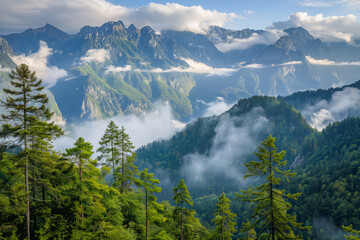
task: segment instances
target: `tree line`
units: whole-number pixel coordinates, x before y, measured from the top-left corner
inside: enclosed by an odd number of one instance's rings
[[[7,95],[6,100],[2,102],[7,111],[2,116],[3,123],[1,127],[0,135],[3,140],[0,146],[0,239],[164,239],[231,239],[236,229],[235,213],[230,211],[230,201],[223,192],[218,199],[213,220],[214,230],[206,229],[195,216],[196,212],[191,209],[193,202],[183,178],[173,190],[173,199],[175,206],[165,201],[159,203],[155,194],[161,192],[160,181],[145,169],[141,172],[134,164],[136,155],[129,136],[123,127],[120,128],[111,120],[99,143],[100,147],[96,150],[99,154],[98,159],[93,159],[93,146],[82,137],[77,139],[73,147],[67,149],[62,153],[53,150],[52,140],[63,135],[62,129],[51,121],[52,114],[47,106],[48,98],[43,92],[42,81],[37,79],[35,74],[24,63],[10,73],[12,89],[3,89]],[[281,176],[288,180],[296,174],[282,168],[287,163],[284,159],[285,151],[276,152],[275,138],[270,135],[258,148],[257,159],[246,164],[248,170],[245,177],[264,177],[264,183],[257,187],[251,187],[237,196],[242,200],[253,204],[253,214],[250,220],[242,224],[241,232],[245,233],[245,239],[302,239],[304,231],[310,231],[310,226],[304,226],[296,221],[296,215],[289,215],[291,205],[290,200],[296,200],[301,193],[289,194],[280,188]],[[347,230],[357,233],[349,226]]]

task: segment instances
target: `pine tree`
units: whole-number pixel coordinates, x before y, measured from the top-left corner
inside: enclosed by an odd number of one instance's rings
[[[161,188],[156,185],[161,183],[158,179],[154,179],[154,174],[152,174],[148,173],[148,169],[146,168],[140,173],[140,177],[141,178],[136,181],[137,186],[141,187],[144,189],[145,199],[145,224],[146,230],[145,239],[148,240],[149,224],[148,225],[150,216],[151,218],[150,211],[150,207],[154,207],[153,208],[155,212],[152,213],[155,214],[157,209],[160,209],[164,207],[162,205],[157,203],[156,200],[157,200],[156,196],[152,195],[152,193],[159,192],[161,192]]]
[[[230,201],[223,192],[219,199],[217,203],[217,207],[214,214],[215,218],[211,221],[215,223],[216,227],[214,234],[214,238],[223,240],[227,240],[232,238],[233,234],[235,231],[236,222],[235,217],[236,219],[236,214],[232,213],[230,209]]]
[[[11,89],[2,89],[7,95],[6,100],[2,102],[9,114],[5,115],[2,115],[2,119],[8,123],[7,128],[9,136],[13,137],[19,145],[22,145],[22,151],[19,155],[21,164],[24,166],[24,174],[26,198],[26,235],[29,240],[31,236],[30,213],[29,164],[31,159],[31,155],[37,157],[30,152],[35,148],[32,143],[42,137],[51,140],[54,136],[58,136],[62,134],[61,129],[52,122],[50,123],[47,122],[53,114],[46,105],[48,101],[47,95],[43,93],[44,88],[42,85],[42,81],[37,79],[35,72],[31,72],[26,64],[22,64],[9,74],[10,79]]]
[[[255,220],[252,223],[248,222],[243,224],[242,232],[247,232],[256,227],[259,229],[259,237],[262,233],[266,233],[268,239],[302,239],[298,236],[295,236],[292,227],[302,230],[306,230],[310,231],[310,227],[303,227],[301,223],[296,223],[296,215],[291,216],[286,212],[293,206],[285,199],[292,199],[296,200],[301,194],[300,193],[290,194],[285,194],[285,190],[280,190],[275,186],[280,185],[280,178],[275,175],[283,175],[289,182],[289,177],[293,177],[296,173],[291,173],[290,170],[281,170],[278,168],[286,165],[287,161],[283,159],[286,151],[276,152],[277,148],[275,146],[275,138],[270,135],[266,140],[262,142],[262,147],[258,146],[258,152],[255,153],[259,160],[260,161],[251,161],[245,164],[248,170],[245,175],[245,179],[249,177],[259,177],[266,176],[266,180],[264,184],[254,188],[250,187],[247,191],[242,191],[243,195],[237,195],[244,201],[255,203],[254,213],[251,217]]]
[[[115,177],[115,169],[118,164],[119,164],[120,160],[120,149],[119,142],[120,132],[118,126],[111,120],[107,127],[107,128],[99,143],[100,147],[96,150],[102,154],[98,157],[101,159],[105,159],[105,161],[104,165],[108,167],[111,167],[113,174],[113,178],[114,182],[116,182]]]
[[[66,149],[66,153],[63,155],[66,157],[70,157],[73,161],[78,167],[78,173],[80,184],[79,182],[80,198],[81,206],[80,204],[81,212],[81,218],[83,221],[84,217],[84,212],[82,200],[83,200],[83,175],[84,169],[86,164],[88,164],[93,153],[92,148],[93,150],[93,146],[89,142],[85,142],[85,138],[79,137],[77,141],[74,143],[75,147],[68,149]]]
[[[130,140],[130,136],[125,132],[125,128],[122,126],[119,134],[118,143],[120,155],[119,163],[120,162],[119,166],[115,170],[116,180],[118,181],[114,183],[120,188],[121,193],[128,191],[130,186],[135,182],[135,176],[138,175],[138,170],[134,163],[135,158],[137,154],[132,150],[135,148]]]
[[[173,189],[174,193],[173,199],[178,207],[175,210],[175,212],[180,213],[180,239],[182,240],[183,238],[183,233],[184,217],[184,213],[188,213],[186,214],[189,215],[189,211],[183,206],[187,204],[193,207],[193,204],[192,199],[185,183],[184,179],[181,179],[178,185]]]

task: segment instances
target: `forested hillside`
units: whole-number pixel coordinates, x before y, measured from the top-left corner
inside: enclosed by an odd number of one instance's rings
[[[257,137],[264,139],[264,135],[271,133],[276,136],[278,149],[285,150],[288,163],[285,168],[297,174],[289,183],[283,178],[285,188],[291,193],[298,192],[302,193],[298,201],[293,201],[292,214],[296,214],[299,221],[313,226],[312,239],[344,239],[341,227],[352,224],[355,229],[359,229],[358,210],[360,208],[357,194],[360,190],[358,182],[358,165],[360,157],[360,134],[359,129],[360,119],[356,117],[351,117],[339,122],[332,123],[321,132],[311,129],[299,112],[290,106],[289,103],[300,103],[304,95],[304,106],[325,99],[330,99],[333,93],[345,88],[338,89],[322,90],[300,93],[284,98],[255,97],[241,100],[231,109],[218,117],[203,118],[197,120],[190,124],[182,131],[169,140],[152,143],[138,150],[138,165],[143,166],[148,166],[168,172],[171,180],[176,182],[178,178],[187,177],[192,180],[188,188],[194,192],[194,208],[205,225],[211,228],[212,210],[216,204],[218,194],[225,190],[232,202],[231,210],[237,214],[237,222],[245,222],[252,214],[252,206],[235,199],[235,193],[246,188],[248,184],[260,184],[255,182],[244,182],[238,179],[229,177],[236,168],[240,178],[244,172],[243,163],[253,159],[253,148],[246,152],[239,152],[229,161],[225,159],[229,156],[222,150],[218,165],[213,165],[212,150],[216,144],[217,132],[222,119],[227,119],[227,123],[231,124],[230,119],[237,118],[236,125],[240,131],[231,130],[240,135],[243,130],[244,120],[249,121],[248,128],[257,124],[256,118],[244,118],[252,109],[261,109],[260,114],[269,121],[267,126]],[[203,179],[198,179],[189,177],[192,173],[189,168],[183,168],[189,155],[203,155],[203,158],[193,158],[193,161],[199,161],[199,165],[193,164],[193,167],[208,165],[217,167],[216,171],[211,171],[206,174],[200,175]],[[247,139],[239,137],[230,143],[233,148],[242,148],[242,141],[252,141],[249,134]],[[169,199],[165,183],[162,198]],[[229,168],[221,167],[221,164],[230,164]],[[357,87],[359,81],[351,86]],[[226,131],[222,134],[231,134]]]

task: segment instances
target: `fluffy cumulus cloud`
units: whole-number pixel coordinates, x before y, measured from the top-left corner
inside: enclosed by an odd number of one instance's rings
[[[163,69],[159,68],[151,69],[141,69],[133,68],[129,65],[128,65],[121,67],[116,67],[112,65],[111,65],[106,69],[105,73],[112,73],[132,71],[149,72],[158,73],[162,73],[181,72],[188,73],[205,74],[208,76],[228,76],[239,70],[236,68],[215,68],[205,64],[201,62],[198,62],[192,59],[188,58],[181,58],[181,60],[185,61],[189,66],[185,68],[181,67],[172,67],[169,69]]]
[[[215,136],[213,140],[212,146],[208,153],[204,155],[195,153],[184,156],[184,165],[181,170],[193,181],[206,181],[207,177],[217,173],[222,173],[229,178],[239,182],[243,182],[243,172],[238,167],[234,168],[234,162],[255,151],[257,144],[259,135],[269,129],[269,123],[262,113],[262,109],[258,108],[240,117],[231,117],[227,114],[221,116],[220,120],[215,130]]]
[[[307,106],[302,112],[302,114],[308,121],[311,126],[319,130],[321,130],[325,127],[332,122],[342,120],[348,116],[357,115],[360,113],[360,90],[356,88],[345,88],[344,90],[335,92],[329,101],[322,100],[311,106]]]
[[[215,47],[216,46],[218,50],[224,52],[228,52],[234,50],[244,50],[258,44],[270,45],[274,43],[285,33],[281,30],[272,29],[262,34],[253,33],[250,37],[246,38],[238,38],[228,37],[225,41],[216,43]]]
[[[360,61],[350,62],[336,62],[331,60],[325,59],[315,59],[309,56],[306,56],[307,61],[312,64],[315,65],[333,66],[360,66]]]
[[[157,104],[154,110],[145,114],[144,116],[129,115],[125,116],[117,116],[112,119],[118,126],[124,126],[136,148],[156,140],[164,139],[168,139],[175,133],[183,128],[186,125],[174,119],[169,105]],[[64,150],[67,148],[71,147],[78,137],[84,137],[85,139],[93,144],[95,150],[99,147],[98,143],[111,119],[106,119],[107,120],[89,121],[71,125],[71,130],[72,136],[65,136],[55,141],[54,145],[57,150]]]
[[[110,54],[109,50],[101,49],[89,49],[84,56],[80,58],[80,61],[83,63],[88,63],[93,61],[101,63],[106,61],[106,60],[110,59]]]
[[[292,27],[296,27],[301,26],[308,30],[312,35],[325,41],[345,41],[349,43],[352,43],[354,39],[360,39],[360,23],[357,16],[351,14],[344,16],[332,16],[326,17],[322,14],[318,14],[314,16],[310,16],[307,12],[299,12],[288,17],[290,18],[286,21],[282,21],[273,23],[273,27],[277,29],[284,29]]]
[[[224,13],[214,10],[207,10],[200,6],[185,6],[175,3],[171,3],[161,4],[153,3],[137,8],[129,8],[111,3],[105,0],[2,0],[0,11],[0,22],[2,23],[1,32],[21,31],[27,28],[42,26],[51,19],[51,23],[62,29],[71,33],[77,32],[82,26],[87,25],[95,26],[100,25],[107,21],[116,20],[121,20],[127,25],[133,23],[138,27],[149,25],[158,30],[168,29],[175,30],[186,30],[199,33],[203,32],[211,25],[223,26],[227,22],[240,17],[233,13]]]
[[[38,78],[42,79],[45,86],[50,87],[55,84],[57,80],[68,75],[64,69],[60,69],[55,66],[50,66],[48,63],[48,57],[52,55],[53,52],[52,49],[47,46],[46,42],[40,41],[40,47],[38,52],[27,55],[10,56],[13,61],[18,65],[24,63],[29,66],[30,70],[35,71]]]

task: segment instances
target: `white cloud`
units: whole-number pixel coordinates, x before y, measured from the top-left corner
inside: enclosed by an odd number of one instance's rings
[[[185,6],[175,3],[168,3],[164,4],[150,3],[148,5],[137,8],[129,8],[114,4],[106,0],[2,0],[0,11],[0,22],[2,23],[1,32],[18,31],[22,31],[26,28],[44,26],[51,18],[51,23],[62,29],[71,33],[75,33],[84,25],[96,26],[101,25],[105,22],[121,20],[127,25],[133,23],[138,27],[149,25],[156,30],[161,30],[168,29],[181,31],[186,30],[198,33],[202,33],[211,25],[223,26],[227,22],[241,17],[233,13],[224,13],[214,10],[207,10],[200,6]]]
[[[309,56],[306,56],[306,58],[311,64],[316,65],[334,66],[360,66],[360,61],[352,62],[336,62],[331,60],[325,59],[315,59]]]
[[[334,16],[324,17],[323,14],[318,14],[314,16],[310,16],[305,12],[299,12],[292,15],[290,15],[288,21],[282,21],[273,23],[273,27],[279,29],[284,29],[292,27],[297,27],[301,26],[308,30],[313,36],[322,40],[331,42],[334,41],[345,41],[351,44],[354,39],[360,39],[360,23],[357,16],[351,14],[344,16]]]
[[[302,64],[302,61],[289,61],[291,62],[287,62],[279,64],[277,65],[281,66],[294,65],[296,65]],[[276,65],[271,65],[274,66]]]
[[[255,11],[251,10],[243,10],[243,12],[246,16],[247,15],[255,14]]]
[[[1,65],[0,63],[0,72],[10,72],[11,70],[11,69],[7,67],[3,67],[2,63]]]
[[[268,67],[266,65],[254,63],[252,64],[245,65],[241,68],[252,68],[256,69]]]
[[[255,45],[260,44],[270,45],[274,43],[284,34],[282,30],[278,31],[274,29],[272,30],[266,31],[265,33],[261,34],[253,33],[250,37],[241,39],[239,38],[228,37],[225,42],[219,42],[215,44],[215,45],[219,51],[224,52],[228,52],[234,50],[242,50],[247,49]]]
[[[303,6],[310,7],[329,7],[333,6],[333,3],[328,2],[320,1],[304,0],[306,1],[300,1],[299,4]]]
[[[298,65],[304,63],[301,61],[289,61],[291,62],[286,62],[279,64],[264,65],[262,64],[254,63],[246,65],[244,65],[240,64],[240,67],[243,68],[250,68],[257,69],[271,67],[287,66],[292,65]]]
[[[334,93],[329,101],[322,100],[311,106],[307,106],[304,110],[301,111],[303,116],[306,118],[311,126],[319,130],[321,130],[329,124],[329,123],[342,120],[350,115],[355,112],[358,114],[360,113],[360,90],[356,88],[350,88],[348,87],[341,91],[338,91]]]
[[[217,97],[216,100],[208,103],[202,100],[197,100],[197,102],[199,102],[207,106],[202,117],[208,117],[216,115],[219,115],[230,109],[234,104],[235,103],[230,104],[226,103],[223,97]]]
[[[169,69],[163,69],[159,68],[151,69],[134,69],[129,65],[127,65],[123,67],[115,67],[111,65],[106,69],[105,73],[111,73],[131,71],[149,72],[158,73],[182,72],[186,73],[190,73],[205,74],[208,76],[227,76],[231,75],[235,72],[239,70],[238,69],[232,68],[215,68],[200,62],[198,62],[192,59],[188,58],[182,58],[180,59],[184,61],[190,66],[186,68],[180,67],[172,67]]]
[[[341,2],[347,4],[345,5],[353,6],[360,5],[360,0],[341,0]]]
[[[53,53],[52,49],[47,46],[46,42],[40,41],[40,47],[38,52],[27,55],[10,56],[13,61],[18,65],[24,63],[28,65],[31,71],[35,71],[38,78],[42,79],[45,86],[50,87],[54,85],[57,81],[59,79],[68,75],[64,69],[60,69],[55,66],[48,65],[48,57],[52,55]]]
[[[109,50],[101,49],[89,49],[84,56],[80,58],[80,61],[83,63],[88,63],[93,61],[101,63],[105,62],[108,59],[110,59],[110,54]]]
[[[229,178],[243,183],[243,172],[239,169],[234,167],[234,162],[255,151],[257,144],[259,135],[267,131],[269,128],[268,120],[264,117],[260,108],[256,108],[250,112],[239,117],[231,117],[227,114],[221,116],[220,120],[215,130],[215,137],[214,137],[211,149],[204,155],[196,153],[184,156],[184,161],[185,163],[182,167],[182,171],[193,181],[206,181],[207,177],[215,174],[222,173]]]
[[[108,67],[105,72],[107,74],[111,73],[124,72],[131,71],[132,69],[131,65],[127,65],[124,67],[116,67],[112,65],[108,66]]]
[[[178,121],[174,120],[170,105],[156,104],[154,110],[147,113],[142,117],[134,115],[120,116],[114,117],[112,120],[120,127],[123,125],[131,138],[131,140],[136,147],[144,145],[156,140],[165,139],[170,138],[173,134],[182,129],[185,125]],[[107,126],[111,119],[107,119],[105,120],[91,121],[74,124],[71,128],[72,137],[66,136],[67,137],[62,137],[55,141],[54,145],[57,150],[63,150],[72,146],[78,137],[82,137],[93,144],[95,152],[99,146],[98,142],[103,135]]]
[[[238,69],[230,68],[215,68],[189,58],[180,58],[190,66],[187,68],[173,67],[167,71],[172,72],[187,72],[194,73],[205,74],[208,76],[218,75],[219,76],[228,76],[232,74],[237,71],[238,71]]]

